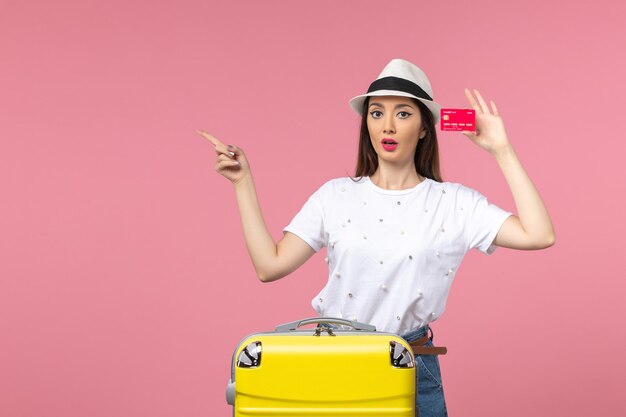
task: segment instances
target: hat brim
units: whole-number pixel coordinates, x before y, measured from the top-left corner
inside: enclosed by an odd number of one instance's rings
[[[358,114],[362,116],[362,107],[367,97],[378,96],[397,96],[414,98],[420,101],[430,110],[433,115],[435,124],[439,122],[441,106],[436,102],[423,99],[402,91],[394,90],[378,90],[366,94],[353,97],[349,102],[350,107]]]

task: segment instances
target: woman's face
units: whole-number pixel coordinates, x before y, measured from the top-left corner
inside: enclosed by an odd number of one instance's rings
[[[418,141],[426,134],[423,129],[420,110],[411,98],[395,96],[370,97],[367,119],[367,125],[372,145],[379,158],[391,162],[404,162],[413,161]]]

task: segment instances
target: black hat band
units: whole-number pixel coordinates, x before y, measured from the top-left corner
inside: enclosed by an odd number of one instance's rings
[[[369,87],[367,93],[369,93],[380,90],[393,90],[405,92],[426,100],[433,101],[433,99],[420,87],[416,84],[408,80],[402,78],[391,76],[376,79]]]

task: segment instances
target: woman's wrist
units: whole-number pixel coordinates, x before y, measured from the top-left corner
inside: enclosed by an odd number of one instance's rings
[[[512,145],[508,142],[506,144],[491,150],[491,153],[498,161],[499,162],[508,158],[511,156],[515,156],[515,152]]]
[[[242,189],[249,187],[254,185],[251,173],[248,172],[248,173],[237,180],[232,182],[233,186],[234,187],[236,191]]]

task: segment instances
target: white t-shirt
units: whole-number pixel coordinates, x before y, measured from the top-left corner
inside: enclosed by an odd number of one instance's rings
[[[312,301],[312,306],[320,316],[335,317],[373,324],[378,330],[402,335],[412,329],[423,326],[437,319],[444,311],[450,287],[463,258],[469,249],[474,248],[491,255],[496,248],[492,243],[500,227],[510,213],[488,202],[486,198],[476,191],[457,183],[438,182],[426,179],[413,188],[404,190],[386,190],[376,186],[367,176],[356,182],[348,177],[329,180],[314,193],[284,231],[297,235],[317,251],[326,245],[329,274],[327,284]]]

